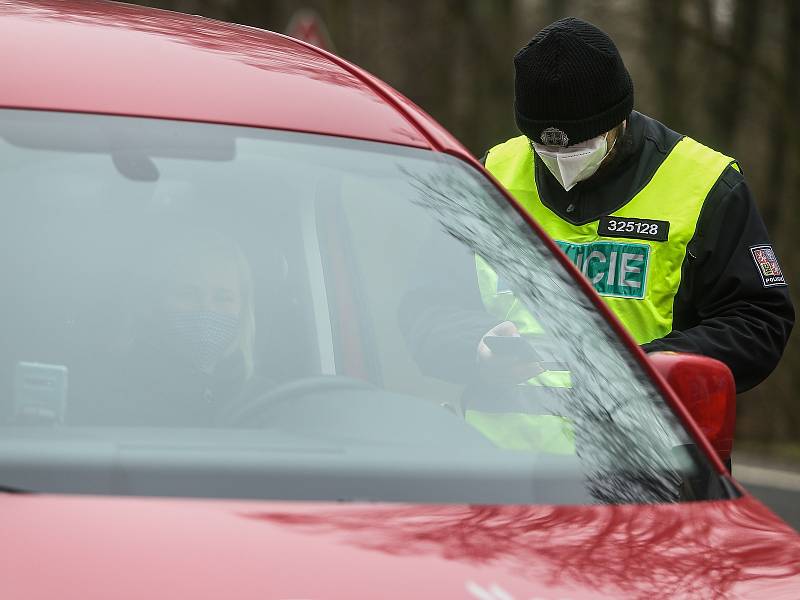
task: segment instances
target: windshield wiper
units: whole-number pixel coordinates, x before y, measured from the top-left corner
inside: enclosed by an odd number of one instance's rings
[[[35,493],[31,490],[10,486],[0,484],[0,493],[17,494],[28,494]]]

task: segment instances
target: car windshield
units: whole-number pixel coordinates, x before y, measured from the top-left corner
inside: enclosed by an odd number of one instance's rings
[[[558,504],[670,502],[723,497],[722,484],[639,366],[575,281],[480,171],[442,153],[359,140],[202,123],[5,109],[0,112],[0,263],[3,334],[0,350],[0,487],[44,492],[312,500]],[[640,286],[643,274],[632,256],[605,271],[619,288]]]

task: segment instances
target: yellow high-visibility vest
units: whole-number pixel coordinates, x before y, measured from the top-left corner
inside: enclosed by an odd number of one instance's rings
[[[486,167],[521,204],[584,274],[640,345],[661,337],[672,331],[673,303],[681,281],[681,270],[689,242],[693,237],[704,201],[724,170],[736,161],[685,136],[678,142],[646,185],[625,205],[610,215],[608,223],[618,229],[611,235],[598,233],[598,221],[576,226],[559,217],[541,202],[535,183],[533,150],[527,137],[519,136],[492,148],[487,155]],[[647,239],[649,224],[626,221],[631,218],[669,222],[666,240]],[[634,236],[625,237],[625,227],[639,229]]]
[[[521,136],[492,148],[487,155],[486,168],[496,177],[553,239],[590,282],[638,343],[642,344],[664,336],[672,330],[673,302],[680,284],[682,267],[689,242],[694,235],[704,201],[724,170],[736,161],[689,138],[681,139],[641,191],[625,205],[608,216],[607,229],[599,233],[599,220],[582,225],[572,225],[554,213],[541,202],[535,183],[533,150],[527,137]],[[571,421],[560,416],[530,414],[488,405],[484,407],[466,407],[465,418],[498,446],[510,449],[567,453],[574,452],[574,430]],[[476,257],[477,278],[482,299],[487,311],[501,321],[512,321],[523,336],[532,338],[543,333],[542,327],[510,290],[503,287],[498,276],[482,258]],[[569,388],[569,372],[544,372],[527,383],[536,386]]]

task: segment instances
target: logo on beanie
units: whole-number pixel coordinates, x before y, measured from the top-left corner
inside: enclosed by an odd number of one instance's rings
[[[554,127],[550,127],[542,131],[540,138],[543,145],[560,146],[565,147],[569,145],[569,139],[566,133],[559,129]]]

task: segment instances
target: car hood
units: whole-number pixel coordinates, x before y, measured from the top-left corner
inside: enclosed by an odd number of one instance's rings
[[[422,598],[498,600],[632,598],[800,598],[800,536],[753,499],[660,506],[592,506],[580,507],[286,503],[26,495],[7,495],[0,498],[0,525],[6,544],[0,572],[0,587],[7,598],[116,599],[368,599]]]

